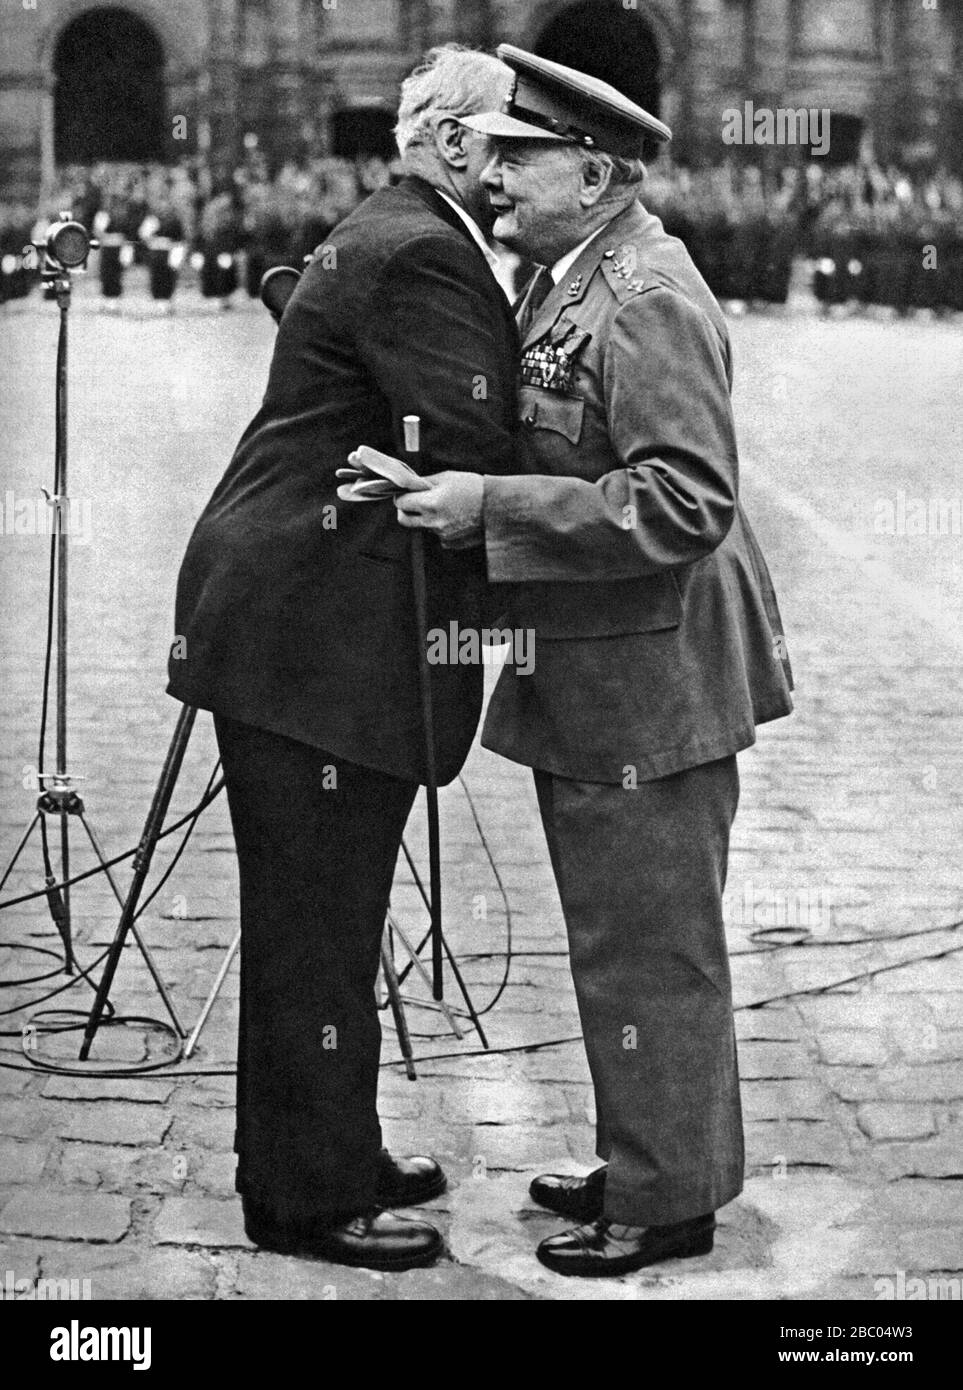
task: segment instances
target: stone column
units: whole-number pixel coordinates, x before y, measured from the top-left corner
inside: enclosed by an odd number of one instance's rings
[[[209,132],[210,156],[215,163],[230,167],[237,160],[240,135],[238,128],[239,28],[238,0],[208,0],[209,28],[207,64],[208,80],[202,87],[203,118]]]
[[[940,72],[942,60],[943,16],[940,8],[925,10],[919,0],[903,0],[898,31],[901,104],[896,123],[899,138],[909,155],[916,159],[929,159],[937,156],[940,122]]]
[[[789,73],[792,40],[790,0],[757,0],[752,9],[752,30],[750,36],[750,76],[748,96],[752,98],[757,108],[764,107],[774,111],[785,104]],[[769,171],[799,156],[799,150],[783,150],[770,146],[755,151],[754,161]]]
[[[300,0],[272,0],[269,13],[272,57],[269,76],[271,97],[269,126],[264,133],[269,152],[279,159],[299,157],[306,145],[306,124],[314,124],[312,112],[307,109],[306,98],[304,43],[307,37],[302,32]]]
[[[784,103],[789,71],[791,36],[790,0],[757,0],[752,8],[751,61],[751,96],[756,103],[774,109]]]
[[[676,155],[696,164],[718,163],[725,148],[722,143],[722,107],[718,87],[718,39],[721,28],[721,0],[689,0],[686,10],[685,55],[682,68],[682,103],[676,149]]]

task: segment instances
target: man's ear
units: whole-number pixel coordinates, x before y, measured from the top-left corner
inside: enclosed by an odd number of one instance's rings
[[[438,120],[435,126],[435,143],[439,155],[449,167],[460,170],[467,168],[468,158],[467,142],[469,133],[467,129],[453,117],[445,116]]]
[[[582,160],[581,183],[579,198],[580,206],[586,209],[596,206],[608,190],[612,173],[612,167],[606,160],[590,155]]]

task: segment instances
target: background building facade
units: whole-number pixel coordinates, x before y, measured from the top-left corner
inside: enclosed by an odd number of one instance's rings
[[[831,162],[853,159],[861,148],[885,162],[963,166],[963,0],[94,0],[4,0],[0,92],[0,192],[34,197],[58,165],[102,160],[153,160],[198,155],[228,167],[252,135],[271,161],[316,154],[391,153],[390,131],[399,81],[428,46],[450,40],[489,47],[503,38],[607,77],[661,115],[676,131],[674,157],[693,166],[716,162],[733,150],[722,143],[723,111],[751,99],[757,107],[829,107],[833,121]],[[766,157],[783,160],[797,152],[784,149]]]

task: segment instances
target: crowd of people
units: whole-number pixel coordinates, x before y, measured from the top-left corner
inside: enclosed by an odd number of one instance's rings
[[[826,169],[817,160],[765,174],[757,165],[729,163],[695,172],[662,160],[651,166],[642,198],[683,241],[717,297],[729,301],[786,303],[796,259],[806,257],[812,265],[814,291],[825,304],[856,302],[897,306],[963,309],[963,180],[943,172],[918,175],[868,164]],[[197,158],[171,166],[107,165],[66,168],[40,210],[0,201],[0,298],[28,292],[36,277],[20,270],[19,252],[65,208],[103,242],[100,260],[102,290],[110,297],[122,293],[122,268],[130,262],[152,265],[151,290],[159,299],[171,295],[182,263],[198,276],[203,294],[227,301],[243,280],[248,293],[255,295],[264,271],[277,264],[299,265],[366,195],[398,178],[398,165],[376,157],[353,161],[330,156],[272,171],[255,145],[232,173],[219,173]]]

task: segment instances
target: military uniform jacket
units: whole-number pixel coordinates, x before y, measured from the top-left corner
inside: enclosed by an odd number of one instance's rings
[[[535,475],[485,479],[484,528],[489,577],[509,586],[508,620],[512,627],[534,631],[534,670],[525,675],[506,665],[491,701],[481,741],[507,758],[572,779],[610,783],[652,780],[735,752],[753,743],[755,726],[791,711],[791,678],[777,603],[765,561],[738,502],[738,462],[730,395],[733,362],[724,316],[681,242],[665,233],[660,221],[634,202],[595,237],[539,308],[523,341],[519,408]]]
[[[509,305],[477,245],[453,210],[422,180],[409,179],[375,194],[336,228],[299,282],[280,323],[265,399],[195,528],[179,575],[169,692],[182,701],[303,742],[388,774],[423,781],[425,766],[410,558],[411,534],[398,524],[393,503],[343,503],[337,497],[335,472],[361,442],[397,455],[403,447],[402,416],[417,413],[422,419],[422,473],[454,469],[500,474],[515,464],[517,333]],[[438,776],[443,783],[455,776],[469,750],[481,710],[482,668],[452,664],[431,667]],[[427,536],[429,627],[480,626],[487,590],[482,551],[445,552]]]

